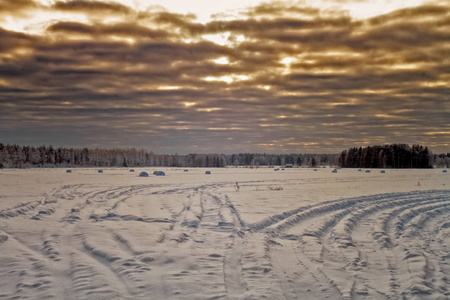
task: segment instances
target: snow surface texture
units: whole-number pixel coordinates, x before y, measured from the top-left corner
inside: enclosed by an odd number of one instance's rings
[[[126,169],[105,169],[101,175],[94,169],[74,169],[69,173],[62,169],[0,170],[0,299],[448,299],[450,295],[450,177],[441,170],[387,170],[385,174],[359,172],[355,169],[344,169],[332,174],[331,169],[292,169],[276,172],[271,169],[230,169],[217,169],[209,176],[201,169],[165,169],[166,177],[140,177]],[[151,173],[151,169],[138,169]]]

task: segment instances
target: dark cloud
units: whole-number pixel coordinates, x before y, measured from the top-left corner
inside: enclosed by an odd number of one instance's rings
[[[370,18],[368,21],[369,24],[374,25],[381,25],[392,22],[404,22],[408,20],[420,19],[429,18],[434,18],[445,17],[449,12],[448,6],[444,5],[424,5],[416,7],[403,9],[387,14]]]
[[[286,13],[294,13],[306,16],[318,17],[321,13],[321,9],[304,6],[300,6],[289,4],[285,2],[279,1],[274,1],[272,2],[266,2],[251,8],[249,8],[245,15],[252,17],[268,16],[273,18],[282,16],[283,18]]]
[[[164,38],[170,36],[170,33],[162,30],[154,30],[150,28],[131,23],[120,23],[109,25],[99,24],[93,25],[89,25],[77,22],[58,22],[53,24],[47,28],[47,32],[53,33],[72,34],[92,35],[98,37],[107,36],[120,36],[132,38],[134,37],[147,38]]]
[[[40,5],[36,3],[32,0],[0,0],[0,20],[2,15],[10,15],[8,16],[16,15],[20,15],[25,14],[27,10],[39,7]]]
[[[102,14],[109,13],[125,14],[129,13],[133,10],[126,6],[116,2],[104,1],[75,0],[63,2],[64,1],[57,1],[53,4],[52,8],[57,10],[74,12],[89,13]]]
[[[194,22],[196,18],[195,15],[189,14],[178,14],[165,11],[155,11],[157,12],[150,11],[152,12],[142,13],[138,17],[149,19],[158,24],[165,24],[178,27],[177,28],[193,32],[202,32],[204,29],[204,25]]]
[[[197,23],[194,16],[153,10],[138,12],[116,2],[71,1],[55,3],[51,9],[89,14],[93,11],[121,16],[114,22],[102,22],[101,18],[84,22],[62,21],[50,23],[42,37],[0,29],[0,108],[4,116],[0,120],[1,136],[11,143],[117,147],[144,146],[159,152],[235,152],[246,151],[277,152],[337,152],[350,146],[398,142],[428,144],[438,151],[444,151],[450,144],[448,137],[429,133],[449,131],[450,106],[448,97],[450,76],[448,6],[428,5],[399,11],[362,21],[353,20],[343,12],[324,12],[318,9],[274,2],[259,5],[246,11],[238,20]],[[222,39],[222,44],[207,40],[205,34]],[[74,137],[70,142],[61,131]]]
[[[10,51],[19,48],[32,47],[38,39],[29,35],[12,31],[10,31],[0,28],[0,53]]]
[[[76,22],[59,22],[49,26],[47,30],[51,32],[62,32],[70,34],[72,33],[93,34],[97,32],[97,31],[94,26],[92,26]]]

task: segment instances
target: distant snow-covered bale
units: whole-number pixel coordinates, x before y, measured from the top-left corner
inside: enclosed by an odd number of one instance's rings
[[[165,176],[165,172],[161,171],[154,171],[153,174],[157,176]]]
[[[66,170],[66,173],[72,173],[72,171],[70,170]]]
[[[143,171],[144,172],[140,172],[139,177],[148,177],[149,176],[147,172]]]
[[[135,170],[134,169],[130,169],[130,172],[135,172]]]
[[[187,169],[185,169],[184,172],[189,172],[189,170]]]
[[[211,173],[211,171],[206,171],[205,174],[210,175]]]
[[[103,173],[103,170],[98,170],[98,173]]]

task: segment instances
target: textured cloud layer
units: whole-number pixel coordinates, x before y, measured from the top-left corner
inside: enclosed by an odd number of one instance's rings
[[[31,34],[0,28],[0,135],[3,142],[26,144],[48,144],[67,146],[125,146],[147,147],[159,152],[336,152],[351,146],[400,142],[426,144],[437,152],[447,150],[450,143],[450,4],[446,1],[401,10],[364,20],[355,20],[343,12],[316,9],[302,4],[277,2],[261,4],[242,13],[238,19],[200,23],[190,14],[176,14],[156,8],[139,11],[118,2],[98,1],[57,1],[50,6],[28,0],[14,1],[0,1],[0,20],[13,15],[22,18],[36,11],[51,13],[65,13],[79,17],[46,22],[42,34]]]

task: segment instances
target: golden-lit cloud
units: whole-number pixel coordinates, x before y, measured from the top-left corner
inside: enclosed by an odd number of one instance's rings
[[[26,16],[26,12],[32,9],[34,9],[40,6],[39,3],[32,0],[13,0],[15,1],[7,0],[0,0],[0,16],[2,19],[8,15],[21,15],[25,14]]]
[[[21,1],[0,1],[0,133],[2,142],[85,146],[101,140],[106,147],[117,146],[116,140],[123,139],[123,146],[144,146],[157,151],[187,152],[192,151],[220,152],[224,149],[235,151],[337,152],[347,147],[370,143],[418,143],[434,145],[436,151],[446,151],[444,146],[450,143],[448,120],[450,116],[450,27],[449,23],[450,5],[449,1],[435,1],[411,7],[396,6],[382,15],[356,16],[352,9],[366,1],[323,1],[323,7],[318,2],[280,1],[262,3],[221,19],[219,15],[208,21],[200,21],[190,11],[174,12],[161,8],[132,5],[125,1]],[[33,20],[42,30],[27,30],[27,26],[13,27],[33,18],[34,12],[49,19]],[[229,149],[231,138],[234,149]]]

